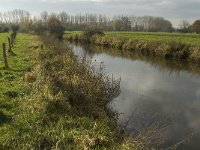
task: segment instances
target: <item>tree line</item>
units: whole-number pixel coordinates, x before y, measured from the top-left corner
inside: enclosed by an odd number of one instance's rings
[[[192,24],[188,23],[190,22],[186,20],[184,20],[180,22],[179,27],[179,31],[184,33],[195,32],[198,34],[200,34],[200,20],[193,21],[195,22]]]
[[[172,32],[176,30],[173,27],[171,22],[162,17],[144,16],[128,16],[120,15],[112,17],[109,17],[105,15],[99,14],[83,14],[71,15],[64,11],[59,13],[48,13],[47,11],[43,11],[39,16],[32,16],[29,11],[21,10],[17,10],[4,12],[0,12],[0,32],[7,31],[12,24],[17,24],[22,32],[27,32],[36,30],[38,32],[42,32],[46,28],[49,18],[56,18],[65,30],[72,31],[82,31],[88,28],[97,28],[101,29],[105,31],[134,31],[155,32]],[[190,25],[187,21],[181,21],[178,31],[183,32],[195,32],[200,33],[199,24],[200,24],[198,19],[194,24]]]
[[[35,17],[31,15],[28,11],[22,10],[12,10],[14,11],[0,12],[0,20],[1,28],[3,25],[16,24],[20,25],[21,29],[21,30],[25,30],[28,28],[34,27],[34,25],[43,24],[47,22],[48,18],[54,17],[60,20],[60,21],[65,29],[71,31],[79,30],[83,30],[87,27],[96,27],[106,31],[164,31],[168,32],[173,30],[172,24],[167,20],[161,17],[143,16],[145,17],[127,16],[122,16],[124,15],[119,16],[109,17],[104,15],[98,14],[100,15],[94,14],[85,14],[71,15],[64,11],[60,13],[49,13],[45,11],[42,12],[39,17]]]

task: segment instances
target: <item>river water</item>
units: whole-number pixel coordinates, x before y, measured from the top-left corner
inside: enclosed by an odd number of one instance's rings
[[[177,144],[177,149],[200,149],[200,133],[199,135],[200,127],[200,67],[195,64],[189,64],[185,62],[166,60],[148,57],[128,51],[122,51],[115,49],[106,49],[101,47],[77,45],[72,45],[74,54],[80,57],[86,57],[91,58],[94,63],[95,61],[97,68],[100,63],[104,63],[106,75],[112,75],[116,78],[121,78],[121,94],[108,104],[109,109],[118,113],[117,122],[123,128],[126,133],[133,136],[143,132],[149,128],[159,132],[160,133],[152,133],[159,138],[164,140],[161,147],[168,148]]]

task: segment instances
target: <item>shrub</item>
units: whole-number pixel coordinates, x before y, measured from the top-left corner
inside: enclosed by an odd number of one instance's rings
[[[0,28],[0,32],[4,33],[5,32],[9,32],[9,27],[5,26],[6,25],[1,25]]]
[[[59,39],[62,39],[64,34],[65,29],[62,25],[60,21],[60,20],[53,16],[51,17],[47,20],[47,30],[48,30],[50,34]]]
[[[196,32],[198,34],[200,34],[200,20],[196,20],[190,27],[191,31]]]
[[[37,23],[33,24],[32,31],[33,29],[33,32],[39,35],[43,34],[46,30],[46,29],[45,25],[41,22],[35,22]]]
[[[95,35],[103,35],[104,34],[102,30],[99,28],[92,27],[90,28],[86,28],[86,29],[83,34],[84,38],[87,42],[89,42],[91,37]]]
[[[12,26],[11,24],[11,29],[13,33],[17,33],[19,29],[19,25],[13,24]]]

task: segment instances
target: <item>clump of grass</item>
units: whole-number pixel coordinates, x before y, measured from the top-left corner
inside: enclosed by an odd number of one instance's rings
[[[194,61],[195,62],[199,63],[200,61],[200,47],[196,46],[195,47],[191,47],[191,52],[190,59]]]

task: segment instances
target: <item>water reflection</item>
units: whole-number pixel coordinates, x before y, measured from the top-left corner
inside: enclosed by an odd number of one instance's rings
[[[117,111],[119,113],[118,120],[118,124],[122,126],[126,126],[125,131],[134,134],[141,131],[146,126],[156,121],[162,120],[164,117],[170,123],[162,134],[169,139],[165,141],[164,147],[169,146],[181,141],[186,137],[191,135],[191,133],[197,133],[200,129],[200,70],[198,65],[190,64],[186,62],[168,61],[163,59],[147,57],[136,53],[110,49],[105,51],[102,47],[74,46],[73,50],[76,55],[83,56],[92,57],[92,60],[98,62],[103,62],[106,67],[106,73],[112,74],[117,78],[121,77],[121,94],[110,103],[109,106],[113,111]],[[189,144],[192,149],[198,148],[196,147],[191,147],[190,143],[200,138],[196,134],[189,143],[185,145],[186,148]],[[195,142],[192,146],[196,144],[200,147],[200,145]],[[180,148],[184,144],[181,144]]]
[[[169,61],[165,59],[157,57],[156,58],[151,56],[146,57],[146,56],[140,53],[122,50],[119,50],[111,48],[106,49],[100,46],[85,45],[81,45],[82,48],[87,51],[84,52],[87,53],[91,56],[104,53],[110,56],[117,57],[119,57],[123,59],[127,59],[135,61],[142,61],[152,65],[154,67],[160,71],[166,73],[173,74],[177,74],[181,71],[193,72],[193,75],[200,75],[200,66],[199,64],[184,62],[185,61],[171,60]],[[77,44],[76,46],[78,46]]]

